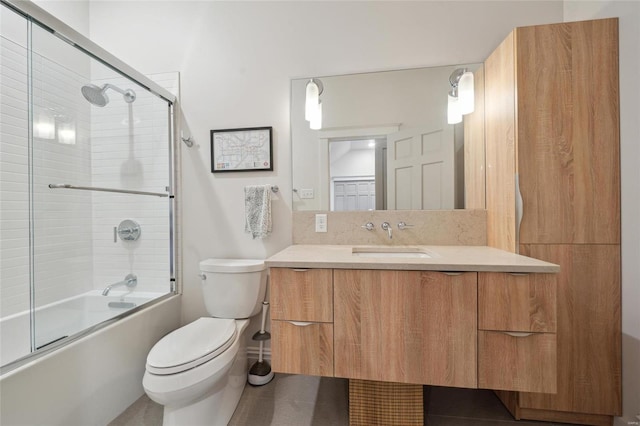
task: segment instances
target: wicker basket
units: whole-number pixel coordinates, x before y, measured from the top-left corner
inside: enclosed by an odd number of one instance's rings
[[[349,426],[424,426],[424,408],[423,389],[422,385],[407,384],[358,380],[349,380]]]

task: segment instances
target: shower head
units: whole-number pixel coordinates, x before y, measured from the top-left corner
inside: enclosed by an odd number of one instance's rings
[[[125,102],[132,103],[136,98],[135,92],[131,89],[123,90],[111,84],[106,84],[101,87],[93,84],[89,84],[82,86],[81,91],[86,100],[95,106],[102,107],[106,106],[109,101],[106,91],[110,89],[114,90],[122,94]]]

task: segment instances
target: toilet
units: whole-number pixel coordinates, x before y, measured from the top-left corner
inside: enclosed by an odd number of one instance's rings
[[[266,289],[266,268],[263,260],[245,259],[208,259],[200,262],[202,290],[206,308],[211,317],[200,318],[168,334],[155,344],[148,355],[143,382],[144,390],[152,400],[164,406],[163,426],[227,425],[234,412],[245,386],[248,370],[245,331],[249,323],[249,318],[259,313]]]

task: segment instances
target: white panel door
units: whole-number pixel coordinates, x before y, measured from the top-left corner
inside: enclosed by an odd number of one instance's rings
[[[454,154],[455,150],[453,126],[445,123],[422,128],[406,130],[388,135],[387,150],[387,163],[388,167],[387,180],[387,208],[396,210],[411,209],[419,210],[426,209],[453,209],[455,197],[454,190]]]

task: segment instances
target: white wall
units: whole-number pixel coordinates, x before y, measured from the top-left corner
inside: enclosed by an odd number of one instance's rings
[[[638,80],[640,73],[640,3],[633,1],[566,1],[564,7],[564,21],[572,21],[615,17],[619,17],[620,81],[620,116],[622,197],[622,305],[623,355],[623,417],[617,420],[619,425],[637,424],[638,418],[634,417],[640,414],[640,308],[640,221],[640,120],[640,84]]]
[[[205,314],[197,278],[198,261],[208,257],[267,257],[291,243],[291,180],[289,126],[290,78],[314,75],[324,75],[476,62],[481,62],[515,26],[562,21],[562,2],[554,2],[199,2],[173,1],[139,2],[91,1],[91,39],[143,73],[180,70],[182,105],[185,121],[197,145],[190,149],[183,149],[183,236],[184,274],[183,322]],[[209,130],[253,126],[274,126],[274,172],[210,174]],[[278,184],[281,191],[273,202],[274,233],[266,240],[253,240],[244,231],[243,186],[261,183]],[[124,16],[128,25],[116,25]]]

